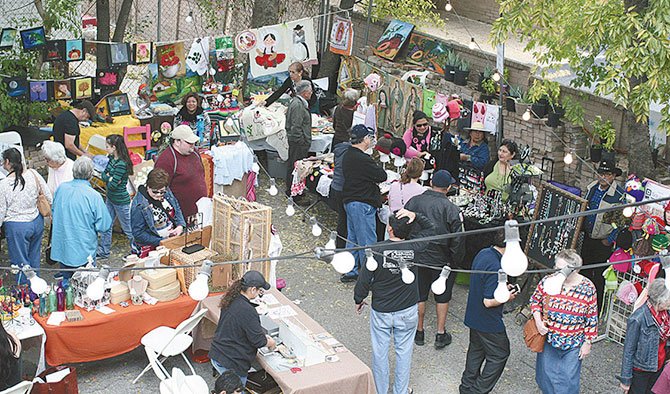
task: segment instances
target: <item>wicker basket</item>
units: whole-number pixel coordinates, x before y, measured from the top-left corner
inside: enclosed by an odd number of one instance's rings
[[[237,260],[267,257],[268,253],[271,235],[271,223],[272,209],[262,204],[215,194],[213,198],[213,222],[212,249],[218,253]],[[270,261],[259,263],[237,264],[232,267],[232,280],[239,279],[247,270],[256,270],[260,272],[268,279],[270,274]]]
[[[206,259],[211,259],[212,257],[217,255],[217,253],[208,248],[199,251],[191,254],[187,254],[182,251],[183,247],[182,248],[174,249],[170,252],[170,261],[169,265],[173,266],[188,265],[202,265],[202,261]],[[193,267],[191,268],[177,269],[177,277],[180,283],[182,293],[188,294],[188,288],[195,279],[200,269]]]

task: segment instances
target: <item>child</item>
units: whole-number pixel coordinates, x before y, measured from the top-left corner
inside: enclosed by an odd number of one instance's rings
[[[109,155],[109,163],[101,175],[101,179],[106,183],[106,204],[113,222],[117,215],[123,231],[129,239],[131,246],[133,241],[130,217],[130,196],[127,190],[128,176],[133,174],[133,165],[130,159],[128,150],[121,135],[111,135],[106,138],[106,150]],[[99,247],[97,253],[97,258],[109,258],[112,238],[112,227],[108,231],[102,234]]]

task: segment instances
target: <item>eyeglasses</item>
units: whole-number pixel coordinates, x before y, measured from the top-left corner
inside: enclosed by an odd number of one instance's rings
[[[429,124],[427,123],[423,123],[421,124],[416,124],[415,127],[419,128],[428,127]]]
[[[167,189],[156,190],[151,188],[148,189],[153,193],[151,194],[161,195],[165,195],[167,191]]]

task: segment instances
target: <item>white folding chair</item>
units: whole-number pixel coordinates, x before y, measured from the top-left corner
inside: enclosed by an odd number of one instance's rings
[[[89,138],[88,143],[86,149],[87,152],[91,146],[104,152],[106,152],[106,138],[103,136],[99,134],[94,134]]]
[[[184,352],[192,345],[193,339],[190,334],[207,312],[207,309],[203,309],[181,323],[175,328],[164,326],[157,327],[142,337],[141,342],[144,346],[158,355],[163,360],[157,359],[158,363],[162,363],[166,358],[180,354],[191,370],[192,374],[197,375],[194,369]],[[134,384],[152,367],[149,363],[132,383]]]
[[[34,383],[31,381],[22,381],[16,385],[5,390],[0,392],[0,394],[26,394],[30,392]]]
[[[150,349],[145,346],[145,351],[149,360],[151,367],[156,374],[160,381],[160,394],[184,394],[188,393],[197,394],[208,394],[209,390],[207,384],[203,378],[198,375],[185,376],[183,372],[177,368],[173,368],[171,377],[165,368],[158,360],[158,355]]]
[[[15,147],[21,154],[24,167],[25,169],[26,167],[24,152],[22,141],[21,137],[19,133],[15,131],[8,131],[0,133],[0,153],[6,149],[11,147]],[[7,173],[0,165],[0,171],[3,175],[7,175]]]

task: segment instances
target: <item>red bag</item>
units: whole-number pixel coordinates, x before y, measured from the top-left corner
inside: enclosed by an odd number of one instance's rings
[[[79,394],[76,369],[77,368],[65,366],[49,367],[37,376],[39,378],[46,382],[46,376],[53,373],[70,368],[70,373],[61,380],[61,381],[53,383],[34,383],[30,394]]]

